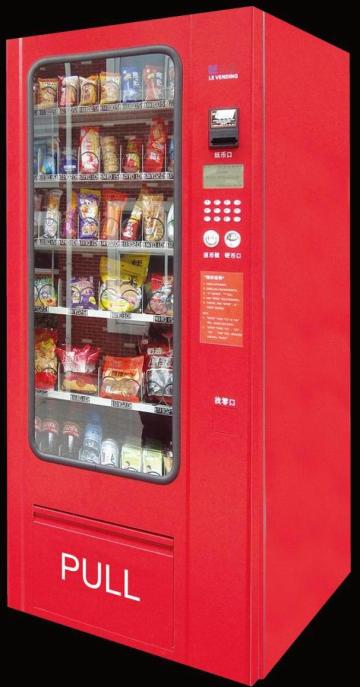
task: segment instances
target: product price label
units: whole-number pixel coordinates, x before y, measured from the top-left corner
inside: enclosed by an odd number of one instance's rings
[[[110,318],[118,320],[119,319],[131,319],[131,313],[126,313],[110,312]]]
[[[88,310],[80,308],[72,308],[71,310],[71,314],[73,315],[86,317],[87,315],[88,317]]]
[[[170,406],[155,406],[154,411],[155,415],[156,414],[171,416],[172,414],[172,407]]]
[[[90,403],[90,397],[86,395],[83,395],[71,393],[70,396],[70,400],[72,401],[84,403]]]
[[[111,400],[111,406],[115,408],[130,409],[132,408],[132,403],[124,401],[115,400]]]

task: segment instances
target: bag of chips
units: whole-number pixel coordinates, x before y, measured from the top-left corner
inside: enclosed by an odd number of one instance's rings
[[[63,149],[61,153],[60,163],[60,167],[59,171],[63,174],[76,174],[78,165],[78,156],[77,151],[74,147],[73,149]]]
[[[110,190],[104,190],[102,194],[102,216],[100,238],[104,240],[118,240],[122,217],[122,213],[127,199],[127,195],[121,192]]]
[[[61,229],[61,237],[64,238],[74,239],[77,238],[78,222],[78,209],[79,199],[77,191],[72,191],[69,199],[66,206],[65,217]]]
[[[43,141],[39,142],[36,147],[38,157],[39,173],[42,174],[57,174],[58,150],[58,138],[53,138]]]
[[[54,329],[35,328],[35,388],[46,390],[54,389],[57,381],[57,371],[58,363],[56,355],[56,345],[58,336],[58,332]]]
[[[144,241],[155,242],[161,241],[164,237],[165,231],[165,222],[164,199],[163,194],[147,194],[148,193],[142,195],[143,225]]]
[[[122,102],[131,102],[138,101],[142,99],[141,87],[141,82],[139,70],[134,66],[130,66],[122,68]]]
[[[99,347],[94,347],[88,344],[87,344],[82,347],[73,346],[69,348],[65,343],[56,348],[56,353],[63,366],[64,372],[74,372],[91,373],[95,370],[98,363],[101,350]]]
[[[173,100],[175,95],[175,68],[174,63],[172,59],[168,59],[167,74],[167,98]]]
[[[118,142],[116,136],[110,135],[101,136],[100,140],[101,144],[102,168],[104,173],[115,173],[119,171],[119,156],[120,158]]]
[[[58,96],[58,80],[55,76],[55,78],[38,78],[37,101],[37,106],[40,108],[54,107],[57,106]]]
[[[174,231],[175,227],[174,212],[174,204],[172,203],[169,210],[167,217],[166,225],[167,237],[168,241],[174,241]]]
[[[101,195],[101,191],[88,189],[80,189],[79,206],[79,235],[81,239],[93,239],[98,238],[99,232],[99,210]]]
[[[153,100],[158,100],[163,98],[163,68],[159,66],[153,65],[146,65],[143,72],[144,100],[148,101]]]
[[[79,104],[82,106],[89,106],[97,103],[98,97],[98,74],[92,75],[86,78],[80,76],[80,100]]]
[[[100,169],[99,165],[100,157],[99,127],[82,127],[80,131],[80,173],[87,174],[93,174],[98,173]]]
[[[99,293],[99,306],[101,310],[106,310],[114,312],[134,312],[138,310],[142,301],[142,287],[146,277],[150,256],[148,255],[124,255],[120,260],[102,256],[100,260],[100,275],[101,281]]]
[[[102,397],[133,402],[138,402],[141,397],[141,389],[143,373],[144,356],[128,357],[124,357],[104,356],[101,375],[102,377],[100,395]]]
[[[107,72],[100,72],[100,104],[110,104],[120,102],[120,93],[121,77],[119,73]]]
[[[174,295],[173,292],[174,280],[173,275],[155,274],[151,274],[144,287],[147,301],[145,312],[163,316],[173,316]]]
[[[121,240],[134,241],[139,238],[139,231],[141,226],[142,212],[142,199],[143,193],[147,190],[144,186],[140,192],[138,197],[134,205],[130,216],[121,231]]]
[[[94,282],[93,275],[88,277],[72,277],[71,282],[71,304],[73,308],[88,309],[97,309],[97,305],[95,295]]]
[[[47,194],[46,205],[46,210],[44,227],[43,236],[50,239],[57,238],[59,234],[60,210],[59,212],[60,204],[60,200],[63,193],[61,189],[55,189],[51,190],[48,190]]]
[[[71,346],[71,348],[64,345],[56,348],[56,353],[63,367],[64,374],[62,382],[62,387],[64,390],[90,394],[98,392],[98,384],[97,367],[101,350],[102,349],[93,347],[88,344],[82,347]]]
[[[127,173],[137,173],[141,171],[142,145],[142,139],[136,136],[131,135],[126,138],[126,150],[124,162],[123,167],[123,171]]]
[[[167,133],[167,128],[163,119],[159,118],[154,118],[151,123],[149,135],[145,150],[144,165],[144,171],[148,173],[153,173],[162,172],[164,165],[165,152]]]
[[[60,106],[63,107],[75,106],[78,102],[78,98],[79,80],[78,76],[73,75],[69,76],[59,76],[60,92]]]
[[[173,351],[168,344],[161,341],[150,341],[145,348],[145,355],[144,378],[146,399],[150,402],[155,403],[162,403],[167,405],[171,405],[173,392]]]
[[[57,305],[57,295],[55,286],[53,280],[51,276],[47,276],[34,279],[34,307],[48,307]]]
[[[43,197],[41,192],[35,192],[34,197],[34,223],[33,228],[34,238],[38,238],[40,234],[42,214],[41,215],[42,205],[42,201]]]

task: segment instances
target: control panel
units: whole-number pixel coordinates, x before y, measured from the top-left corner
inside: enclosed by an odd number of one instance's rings
[[[238,197],[233,198],[227,197],[221,198],[216,196],[212,197],[208,194],[203,201],[202,213],[203,231],[202,235],[203,247],[203,257],[207,259],[211,258],[215,259],[219,258],[230,259],[241,259],[241,253],[240,248],[242,240],[241,230],[242,214],[243,210],[242,203],[242,199]]]

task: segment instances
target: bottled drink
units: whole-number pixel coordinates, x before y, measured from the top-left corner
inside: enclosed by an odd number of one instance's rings
[[[81,428],[79,424],[71,420],[66,420],[63,425],[62,434],[60,453],[62,457],[67,458],[74,459],[78,459],[79,455],[80,444]]]
[[[102,428],[98,416],[94,413],[91,417],[89,422],[85,424],[83,445],[78,458],[82,461],[100,464],[101,454]]]
[[[46,415],[43,419],[42,423],[41,442],[41,448],[42,452],[48,455],[58,455],[59,437],[59,424],[57,420],[53,417]]]

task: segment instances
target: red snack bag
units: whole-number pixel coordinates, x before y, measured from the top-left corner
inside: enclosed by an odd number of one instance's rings
[[[141,384],[142,386],[144,356],[126,357],[105,356],[103,360],[102,377],[100,396],[107,398],[121,400],[131,402],[139,402],[141,395]]]
[[[123,167],[123,171],[129,173],[137,173],[141,171],[142,140],[138,136],[127,136],[127,140],[125,158]]]
[[[148,173],[161,172],[164,166],[165,151],[167,136],[167,128],[163,119],[159,118],[154,118],[151,123],[149,137],[146,146],[144,160],[144,171]]]
[[[35,328],[35,388],[47,390],[54,389],[57,381],[57,369],[56,346],[58,335],[57,329]]]

